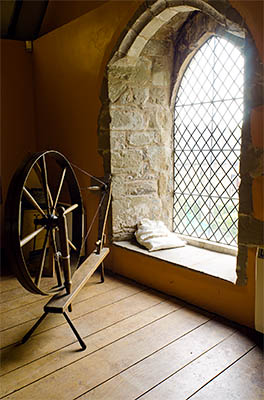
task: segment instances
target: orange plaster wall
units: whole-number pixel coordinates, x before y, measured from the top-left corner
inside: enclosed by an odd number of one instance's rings
[[[95,176],[102,176],[104,172],[102,160],[98,153],[97,122],[101,105],[99,98],[105,67],[114,45],[125,26],[137,8],[140,3],[133,1],[115,1],[104,3],[99,7],[71,22],[45,35],[34,42],[34,68],[36,99],[36,108],[38,139],[38,150],[47,149],[54,149],[60,151],[72,162]],[[93,194],[86,203],[88,215],[88,227],[99,199]],[[79,174],[82,184],[88,186],[90,182]],[[95,240],[95,229],[90,241],[92,247]]]
[[[93,174],[103,174],[102,159],[98,154],[97,131],[97,121],[101,105],[99,98],[104,70],[115,42],[130,17],[138,6],[138,2],[122,2],[114,1],[105,4],[93,11],[45,35],[34,42],[34,67],[36,99],[36,108],[38,135],[38,149],[44,149],[52,147],[62,151],[66,156],[70,156],[72,161],[79,164]]]
[[[247,25],[254,39],[257,48],[259,53],[259,55],[264,61],[264,51],[263,34],[264,12],[264,4],[263,0],[230,0],[230,4],[238,11],[243,18]]]
[[[25,52],[23,42],[7,40],[1,40],[0,44],[1,48],[1,174],[2,184],[3,204],[1,204],[1,217],[4,218],[4,203],[11,178],[17,168],[29,152],[36,152],[36,134],[35,129],[34,106],[32,67],[32,54]],[[3,222],[1,225],[3,229]]]

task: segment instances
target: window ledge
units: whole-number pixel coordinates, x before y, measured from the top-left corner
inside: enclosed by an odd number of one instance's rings
[[[139,245],[128,241],[121,241],[119,242],[114,242],[114,245],[120,247],[146,255],[150,257],[157,258],[169,263],[205,274],[221,279],[234,283],[236,283],[237,276],[236,273],[236,256],[221,253],[202,248],[200,248],[190,245],[186,245],[185,247],[161,250],[150,252]]]

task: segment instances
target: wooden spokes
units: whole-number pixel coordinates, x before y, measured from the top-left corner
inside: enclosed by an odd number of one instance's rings
[[[28,235],[20,241],[20,244],[21,248],[33,239],[47,227],[45,226],[43,226],[40,228]]]
[[[45,215],[45,213],[44,212],[37,202],[30,193],[24,186],[23,188],[23,192],[26,196],[29,201],[30,201],[34,208],[35,207],[44,217]]]
[[[80,190],[73,169],[65,157],[56,151],[48,151],[36,154],[21,166],[13,178],[9,188],[6,205],[6,233],[10,244],[9,259],[20,282],[30,292],[44,295],[54,293],[64,284],[64,280],[68,281],[78,265],[82,243],[82,216],[83,210]],[[64,271],[64,263],[61,257],[66,245],[61,241],[64,237],[67,242],[69,265],[68,271]],[[63,236],[60,231],[60,218],[59,211],[64,208],[63,216],[67,229],[67,236]]]
[[[63,169],[59,184],[58,189],[56,195],[55,203],[54,203],[53,207],[52,212],[54,215],[54,211],[56,208],[58,201],[61,191],[65,176],[66,172],[66,168],[64,168],[64,171]]]

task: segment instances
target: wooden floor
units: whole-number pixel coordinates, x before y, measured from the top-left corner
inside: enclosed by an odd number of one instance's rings
[[[205,400],[264,400],[262,336],[190,306],[176,299],[171,298],[119,277],[107,276],[104,284],[99,284],[99,278],[95,274],[77,297],[70,315],[75,326],[87,344],[87,349],[82,351],[73,333],[62,315],[49,314],[26,344],[19,344],[20,340],[36,321],[41,314],[47,299],[27,292],[18,284],[15,278],[5,276],[1,281],[1,398],[25,400],[58,400],[88,399],[127,400],[131,399],[158,400],[176,400],[180,399]]]

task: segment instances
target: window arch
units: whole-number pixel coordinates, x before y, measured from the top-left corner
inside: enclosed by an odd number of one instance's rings
[[[241,139],[241,132],[243,120],[244,62],[244,57],[240,50],[228,39],[213,35],[200,48],[190,62],[182,78],[175,101],[174,118],[174,213],[173,220],[175,232],[192,237],[231,246],[237,246],[238,205],[239,201],[238,190],[240,181],[239,172],[239,166]]]

